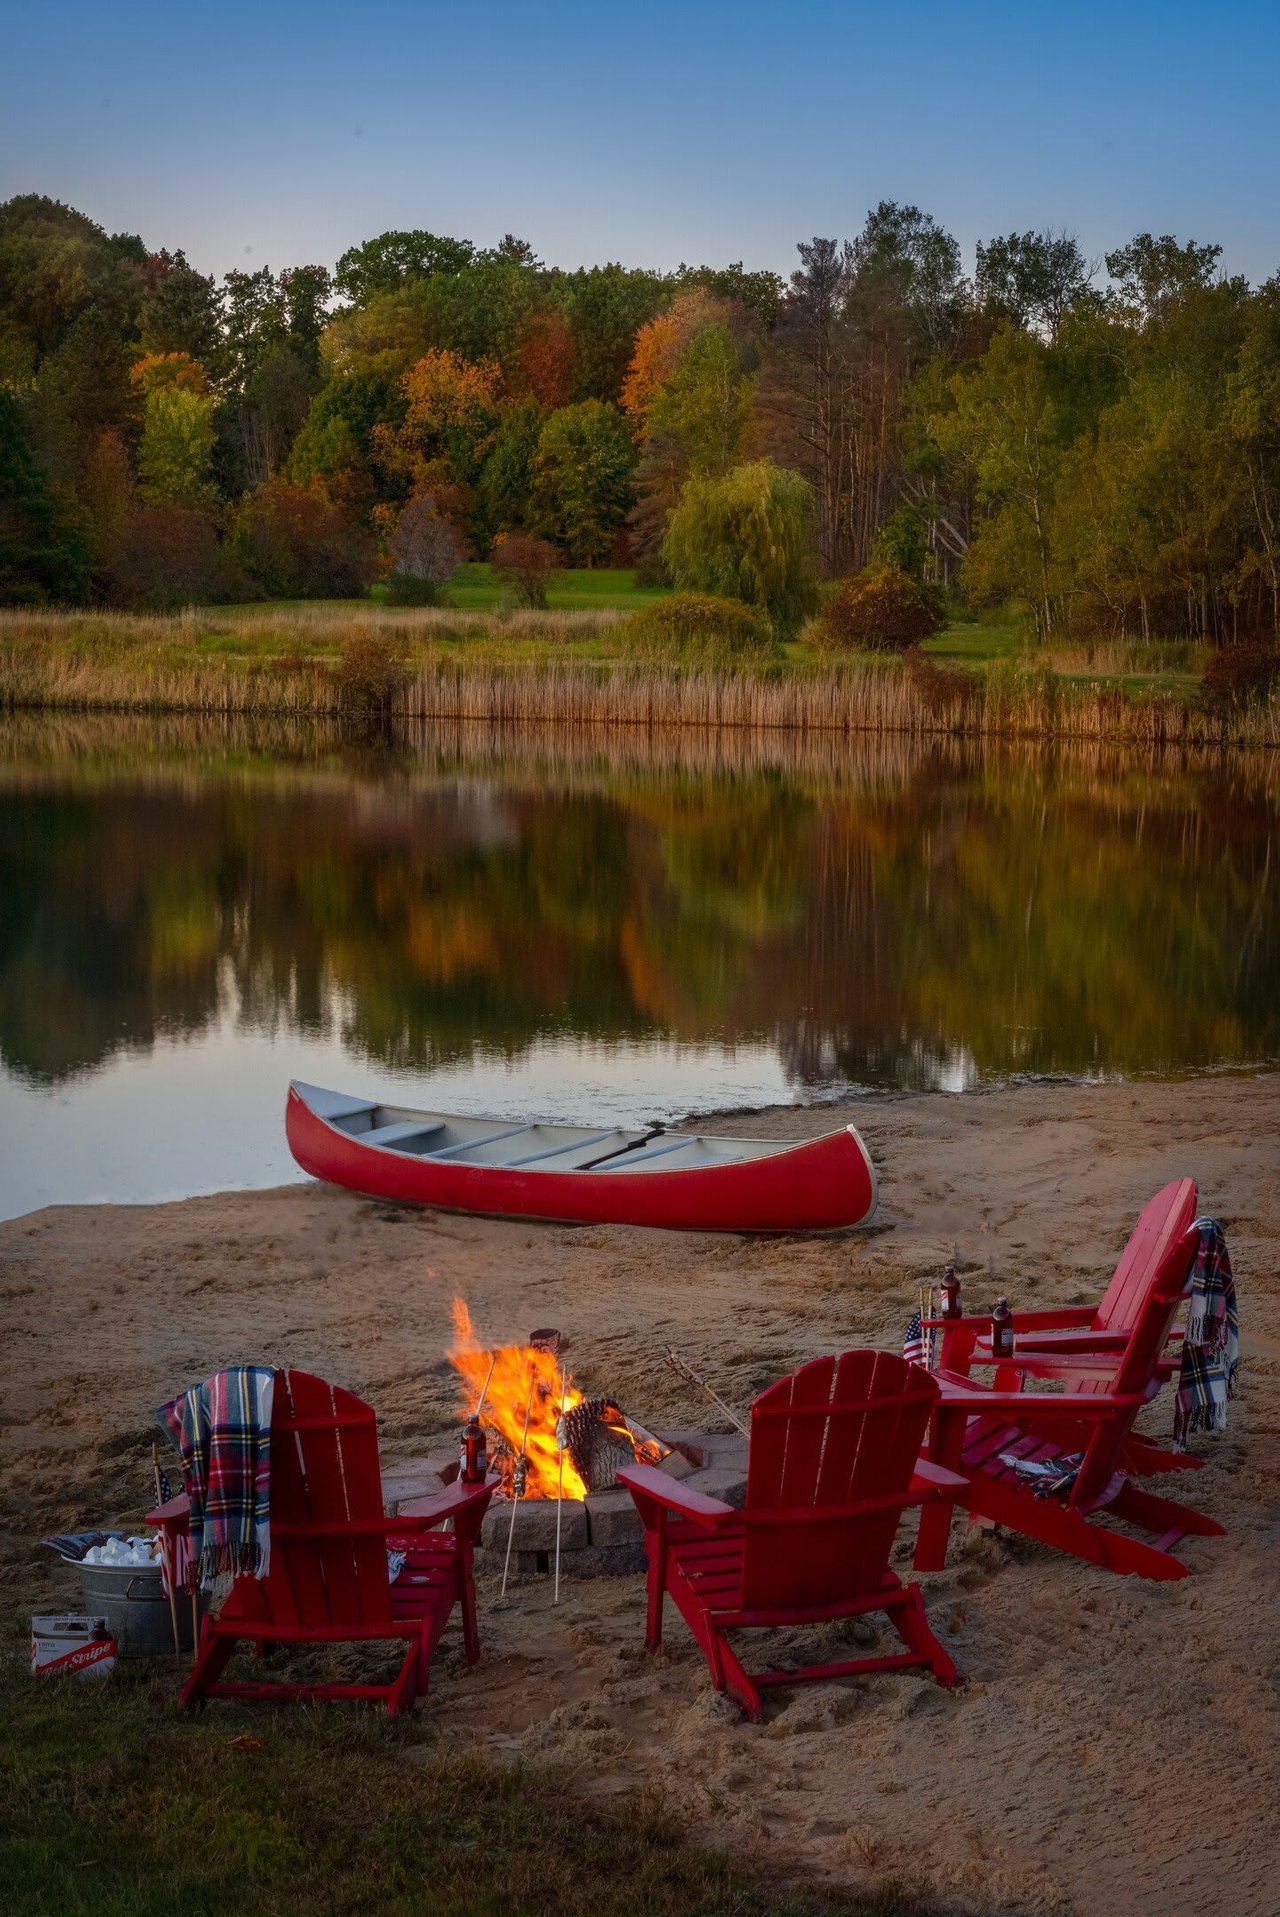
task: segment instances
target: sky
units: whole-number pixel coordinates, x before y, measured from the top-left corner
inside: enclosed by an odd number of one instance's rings
[[[333,262],[344,249],[387,229],[420,227],[490,246],[512,231],[551,265],[608,261],[670,269],[682,261],[792,270],[796,241],[817,234],[848,238],[882,197],[920,205],[957,236],[971,270],[974,242],[1016,229],[1067,228],[1094,259],[1143,230],[1222,243],[1224,268],[1259,282],[1280,268],[1279,8],[1245,3],[1061,4],[763,3],[525,4],[379,0],[189,7],[86,4],[84,0],[0,0],[0,198],[37,191],[71,203],[112,231],[139,231],[150,246],[181,247],[202,271]]]

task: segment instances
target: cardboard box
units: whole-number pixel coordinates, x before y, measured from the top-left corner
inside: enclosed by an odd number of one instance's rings
[[[106,1618],[78,1615],[43,1616],[32,1617],[31,1664],[33,1676],[105,1676],[115,1667],[117,1643],[109,1633]]]

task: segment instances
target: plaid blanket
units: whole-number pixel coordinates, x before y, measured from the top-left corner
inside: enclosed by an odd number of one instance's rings
[[[209,1588],[216,1580],[243,1575],[266,1577],[270,1566],[269,1493],[270,1441],[274,1372],[268,1368],[248,1366],[223,1369],[158,1410],[155,1416],[180,1452],[185,1489],[190,1501],[190,1546],[202,1587]]]
[[[1201,1236],[1190,1289],[1191,1302],[1184,1337],[1174,1422],[1175,1447],[1182,1449],[1189,1434],[1226,1429],[1228,1402],[1235,1394],[1239,1355],[1238,1310],[1230,1257],[1222,1227],[1215,1219],[1205,1216],[1194,1221]]]

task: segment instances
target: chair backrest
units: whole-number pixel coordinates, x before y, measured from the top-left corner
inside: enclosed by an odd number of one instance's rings
[[[1112,1380],[1095,1388],[1100,1392],[1121,1396],[1147,1393],[1155,1378],[1156,1369],[1193,1270],[1199,1244],[1199,1233],[1189,1225],[1167,1249],[1140,1307],[1122,1357]],[[1101,1495],[1118,1464],[1120,1451],[1142,1405],[1137,1403],[1117,1409],[1114,1417],[1100,1421],[1090,1441],[1070,1497],[1072,1504],[1086,1504]]]
[[[938,1390],[928,1372],[891,1353],[852,1351],[815,1360],[767,1389],[752,1404],[748,1468],[742,1608],[772,1612],[813,1609],[877,1586],[887,1568],[889,1553]],[[877,1500],[874,1510],[856,1509],[863,1500]]]
[[[1168,1183],[1144,1207],[1095,1314],[1092,1328],[1098,1330],[1124,1329],[1132,1325],[1170,1247],[1178,1241],[1196,1216],[1199,1194],[1194,1180],[1185,1178]]]
[[[376,1419],[372,1408],[352,1393],[300,1370],[279,1370],[275,1373],[270,1454],[270,1569],[266,1579],[237,1579],[234,1595],[238,1614],[278,1624],[320,1627],[383,1622],[391,1615]]]

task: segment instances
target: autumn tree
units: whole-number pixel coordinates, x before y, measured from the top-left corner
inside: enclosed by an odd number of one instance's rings
[[[203,368],[184,352],[147,355],[133,366],[130,377],[142,400],[142,433],[138,451],[138,469],[143,497],[150,503],[164,502],[196,510],[216,503],[210,468],[215,440],[214,403]]]
[[[436,462],[445,462],[450,477],[468,487],[476,481],[495,440],[499,423],[500,371],[495,363],[472,364],[453,351],[435,349],[423,355],[405,375],[402,383],[405,402],[405,419],[396,437],[396,450],[411,472],[425,475]]]

